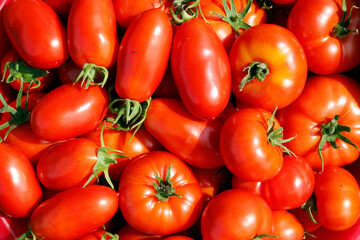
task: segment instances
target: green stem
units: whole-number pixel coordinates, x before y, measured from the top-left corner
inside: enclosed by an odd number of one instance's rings
[[[248,74],[242,79],[239,87],[239,91],[242,91],[245,85],[249,82],[250,82],[256,78],[257,79],[261,82],[263,82],[266,78],[266,74],[267,76],[270,72],[267,65],[265,63],[257,61],[254,61],[245,68],[244,67],[244,71],[248,70]]]
[[[201,10],[200,1],[201,0],[174,0],[172,3],[172,8],[169,8],[171,14],[173,18],[173,23],[178,25],[183,23],[193,18],[197,18],[200,11],[200,13],[203,19],[207,22]]]
[[[90,85],[99,85],[104,88],[106,82],[108,78],[108,71],[105,67],[94,65],[96,64],[91,63],[87,63],[83,65],[83,69],[80,73],[76,80],[75,79],[74,86],[81,78],[81,87],[83,87],[85,83],[85,89],[88,89]],[[102,76],[102,80],[101,82],[97,82],[97,77],[99,72]]]
[[[154,177],[157,179],[158,183],[159,184],[153,183],[153,187],[155,188],[156,192],[154,195],[158,198],[159,201],[168,201],[169,197],[173,196],[180,197],[182,197],[181,196],[175,193],[175,188],[172,187],[172,182],[170,179],[171,169],[172,165],[170,165],[168,169],[164,180],[160,177],[155,175]]]
[[[352,6],[349,13],[348,18],[346,18],[347,14],[346,0],[342,0],[342,8],[343,14],[342,18],[338,24],[334,26],[333,30],[332,31],[332,35],[340,39],[342,39],[346,37],[349,33],[353,33],[354,31],[357,35],[358,33],[358,29],[349,30],[348,28],[350,24],[351,15],[354,8],[360,9],[356,6]]]
[[[112,234],[108,232],[106,232],[101,236],[101,240],[119,240],[119,236],[116,234]]]
[[[253,240],[267,239],[270,238],[277,238],[281,236],[279,235],[277,236],[273,235],[265,234],[261,234],[252,239]]]
[[[315,195],[312,195],[302,206],[301,204],[301,209],[305,211],[307,211],[306,212],[308,216],[314,224],[320,224],[315,220],[314,215],[317,211],[316,203],[316,199]]]

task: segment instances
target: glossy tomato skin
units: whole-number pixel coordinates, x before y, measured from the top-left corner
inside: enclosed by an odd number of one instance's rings
[[[0,177],[1,188],[0,191],[0,210],[4,212],[7,215],[14,218],[22,218],[30,216],[30,215],[40,202],[42,198],[42,190],[33,167],[27,157],[18,149],[6,143],[0,143],[0,150],[2,154],[2,159],[0,163],[3,173]]]
[[[79,187],[60,192],[53,197],[41,203],[34,211],[30,219],[30,228],[38,239],[75,239],[80,237],[91,231],[95,230],[110,220],[115,214],[118,208],[118,197],[116,191],[112,190],[111,188],[99,185],[94,185],[83,188]],[[49,224],[54,227],[49,228]]]
[[[273,235],[278,236],[277,239],[282,240],[298,240],[303,239],[304,235],[304,229],[300,222],[299,221],[294,215],[289,212],[285,210],[275,210],[274,212],[273,210],[274,224],[274,231]]]
[[[48,69],[55,68],[62,65],[69,57],[67,46],[66,33],[65,29],[59,18],[51,7],[43,1],[33,0],[17,0],[8,4],[3,14],[3,20],[7,34],[13,46],[22,59],[30,65],[37,68],[44,69]]]
[[[200,120],[196,118],[186,110],[180,99],[174,99],[158,98],[152,100],[149,108],[147,112],[147,116],[144,122],[145,127],[149,133],[155,137],[167,150],[171,152],[190,165],[201,168],[216,168],[224,165],[224,163],[219,150],[219,138],[222,125],[218,120]]]
[[[87,89],[81,88],[79,84],[74,85],[70,84],[66,84],[58,87],[47,93],[44,97],[35,107],[31,113],[30,119],[31,127],[36,135],[43,139],[50,141],[56,141],[65,140],[85,134],[94,130],[101,122],[105,116],[109,102],[109,96],[106,90],[98,86],[91,86]]]
[[[284,139],[293,136],[297,136],[292,140],[284,145],[298,156],[305,158],[315,170],[321,169],[321,160],[318,153],[318,147],[321,137],[321,125],[330,122],[336,115],[340,116],[337,124],[345,125],[351,128],[351,132],[342,132],[342,134],[351,140],[355,145],[360,146],[359,123],[359,118],[360,110],[357,103],[360,98],[360,85],[353,79],[341,74],[324,76],[315,75],[308,78],[306,86],[303,92],[296,101],[287,107],[279,110],[277,117],[280,123],[284,128]],[[335,149],[329,143],[325,143],[321,152],[324,160],[324,165],[339,166],[343,166],[356,160],[359,155],[359,151],[354,147],[337,138],[336,143],[339,147]]]
[[[5,29],[4,24],[2,20],[3,16],[2,16],[6,5],[12,1],[14,0],[4,0],[0,2],[0,40],[0,61],[5,53],[11,46],[10,40],[9,40]]]
[[[94,141],[86,138],[77,138],[59,143],[51,148],[42,155],[37,164],[37,174],[42,185],[51,190],[64,190],[75,187],[82,187],[93,173],[93,167],[98,160],[96,152],[99,147]],[[89,183],[92,183],[97,179],[95,178]]]
[[[315,190],[317,213],[320,223],[327,229],[334,231],[342,231],[351,227],[356,223],[360,216],[360,191],[359,186],[355,178],[346,170],[340,167],[330,166],[324,168],[324,172],[316,174],[315,179]]]
[[[212,28],[203,19],[195,18],[184,22],[175,32],[171,53],[171,70],[181,99],[189,112],[199,119],[214,119],[224,110],[230,98],[231,86],[231,79],[229,58],[220,40]]]
[[[232,91],[235,96],[243,105],[251,107],[259,107],[272,112],[275,108],[280,109],[292,103],[301,93],[305,85],[307,74],[307,64],[305,54],[299,42],[291,32],[285,28],[274,24],[261,24],[250,28],[239,36],[234,43],[230,51],[229,56],[231,67],[232,79]],[[249,72],[247,68],[252,62],[261,62],[266,64],[269,72],[265,77],[265,80],[261,82],[256,77],[251,81],[245,84],[241,91],[240,86],[242,80]]]
[[[190,168],[181,160],[171,153],[163,151],[154,151],[142,155],[134,159],[123,172],[118,188],[120,209],[124,217],[128,224],[137,230],[152,234],[167,235],[177,233],[186,230],[192,226],[201,214],[203,207],[203,193],[196,178]],[[169,181],[171,181],[172,188],[175,188],[175,193],[181,196],[170,196],[167,201],[159,201],[158,197],[153,194],[157,193],[153,185],[159,183],[155,176],[159,176],[163,181],[171,164]]]
[[[272,234],[273,218],[271,209],[261,197],[246,190],[238,189],[230,189],[217,194],[206,206],[202,214],[201,221],[201,229],[203,240],[220,239],[224,240],[239,239],[252,239],[261,234]],[[250,217],[253,221],[248,221]]]
[[[316,239],[321,240],[358,240],[358,239],[360,235],[360,218],[353,226],[343,231],[332,231],[327,229],[323,227],[318,228],[317,230],[312,233],[316,236]]]
[[[145,11],[135,18],[127,29],[120,45],[117,58],[117,72],[115,84],[116,91],[120,98],[127,98],[141,102],[145,101],[152,96],[159,85],[164,75],[169,59],[173,35],[172,25],[167,15],[161,9],[158,8]]]
[[[224,124],[221,130],[220,139],[220,150],[226,166],[233,174],[246,181],[264,181],[274,177],[280,171],[283,164],[283,152],[281,147],[270,144],[267,137],[268,120],[271,116],[271,113],[261,108],[244,108],[229,117]],[[279,129],[280,127],[278,121],[274,117],[275,129]]]
[[[22,218],[18,219],[12,218],[6,215],[0,211],[0,239],[5,240],[14,240],[18,238],[24,233],[28,230],[28,223],[29,219],[27,218]]]
[[[80,68],[86,63],[92,63],[107,68],[111,67],[115,62],[119,44],[118,40],[114,7],[111,0],[73,0],[67,24],[68,46],[70,55],[72,59]]]
[[[8,103],[12,101],[16,98],[17,93],[16,92],[10,85],[5,82],[0,82],[0,92],[6,102]],[[0,102],[0,108],[2,108],[4,106],[2,102]],[[1,118],[1,114],[0,116]]]
[[[332,31],[335,25],[339,23],[343,14],[341,0],[323,0],[314,2],[310,0],[298,0],[290,11],[287,24],[287,28],[294,33],[303,47],[307,58],[308,66],[309,70],[315,73],[325,75],[345,72],[357,66],[360,62],[360,45],[358,44],[360,40],[360,35],[353,33],[348,34],[345,38],[340,39],[332,35]],[[359,29],[360,25],[360,11],[354,8],[352,13],[348,30]],[[346,1],[348,13],[354,4],[351,0]]]

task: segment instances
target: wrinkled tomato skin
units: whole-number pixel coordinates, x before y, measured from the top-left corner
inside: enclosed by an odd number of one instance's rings
[[[0,189],[0,210],[4,212],[7,215],[14,218],[22,218],[30,216],[33,211],[41,201],[42,197],[42,190],[33,167],[27,157],[18,149],[6,143],[0,143],[0,151],[2,154],[2,158],[0,162],[0,166],[3,172],[0,176],[0,183],[2,187]]]
[[[261,234],[268,234],[272,235],[273,219],[272,211],[265,201],[261,197],[246,190],[238,189],[230,189],[217,194],[206,206],[202,214],[201,221],[201,229],[203,240],[216,240],[220,239],[224,240],[243,239],[252,239]]]
[[[100,124],[108,110],[109,98],[107,91],[99,86],[91,86],[87,89],[81,88],[79,83],[75,85],[69,84],[64,84],[54,89],[45,95],[43,99],[37,104],[31,113],[30,119],[31,127],[36,135],[43,139],[50,141],[56,141],[65,140],[91,132]]]
[[[335,25],[339,23],[343,16],[342,5],[342,0],[320,0],[315,2],[310,0],[299,0],[292,8],[288,17],[287,28],[294,33],[303,47],[308,61],[308,67],[310,71],[319,74],[324,75],[347,72],[357,66],[360,62],[360,45],[358,44],[360,40],[360,34],[350,33],[343,39],[338,38],[332,35],[332,31]],[[360,10],[354,8],[351,15],[349,30],[359,29],[360,25]],[[348,13],[354,4],[351,0],[346,1]]]
[[[134,159],[125,169],[120,180],[118,189],[119,195],[119,203],[120,209],[124,217],[128,224],[137,230],[147,233],[163,235],[174,234],[189,229],[196,221],[201,214],[203,207],[203,194],[198,182],[191,169],[181,160],[171,153],[164,151],[155,151],[141,155]],[[171,165],[169,181],[170,179],[172,188],[175,188],[175,193],[181,196],[170,196],[167,201],[159,201],[153,184],[160,184],[155,175],[164,180],[167,172]]]
[[[23,60],[31,66],[42,69],[51,69],[61,66],[69,57],[67,46],[66,31],[63,25],[53,9],[49,5],[42,1],[34,0],[20,0],[9,3],[3,13],[3,19],[6,31],[12,45]]]
[[[230,98],[231,86],[231,76],[229,59],[225,49],[220,40],[212,28],[202,19],[198,18],[194,18],[182,24],[175,32],[171,53],[171,71],[181,99],[189,112],[199,119],[215,119],[225,108]]]
[[[119,46],[119,42],[117,34],[116,22],[114,8],[113,4],[111,0],[74,0],[71,7],[69,15],[67,27],[68,43],[69,52],[72,60],[80,67],[82,68],[85,63],[90,63],[107,68],[109,68],[115,64],[117,51]]]
[[[99,185],[92,185],[84,188],[79,187],[60,192],[51,198],[41,203],[34,211],[30,219],[30,228],[37,238],[42,239],[76,239],[91,231],[95,230],[110,220],[115,214],[118,208],[118,197],[116,191],[112,190],[111,188]]]
[[[351,227],[356,223],[360,216],[360,191],[358,183],[351,173],[341,167],[329,166],[325,167],[324,171],[315,175],[315,190],[317,213],[320,223],[327,229],[334,231],[342,231]]]
[[[76,187],[82,187],[93,173],[93,168],[98,159],[96,154],[99,147],[94,141],[86,138],[78,138],[59,143],[44,153],[39,160],[37,166],[37,175],[42,185],[49,189],[58,191]],[[95,182],[96,178],[93,179],[89,184]]]
[[[305,158],[310,164],[314,170],[318,170],[322,168],[322,163],[318,151],[318,146],[322,136],[321,131],[322,127],[321,125],[329,122],[337,115],[339,115],[338,124],[350,127],[351,131],[340,133],[352,141],[355,145],[360,146],[360,131],[359,127],[360,111],[358,104],[360,97],[360,86],[358,82],[351,78],[341,74],[327,75],[328,76],[314,75],[309,77],[303,92],[294,102],[285,108],[278,110],[277,117],[284,130],[284,139],[295,136],[294,139],[284,144],[288,148],[298,156]],[[336,143],[339,148],[334,148],[326,141],[321,152],[324,160],[324,166],[343,166],[354,162],[359,156],[359,151],[354,147],[337,138]]]
[[[204,168],[216,168],[224,165],[224,163],[219,150],[219,138],[222,125],[217,119],[211,120],[200,120],[196,118],[187,111],[180,99],[174,99],[158,98],[152,100],[149,108],[147,112],[147,116],[144,122],[145,127],[149,133],[155,137],[167,150],[171,152],[190,165],[195,167]]]
[[[160,9],[150,9],[137,16],[132,22],[126,31],[119,48],[117,59],[117,72],[115,84],[116,91],[120,98],[128,98],[142,103],[152,96],[159,85],[164,75],[169,59],[173,35],[172,25],[167,15]]]

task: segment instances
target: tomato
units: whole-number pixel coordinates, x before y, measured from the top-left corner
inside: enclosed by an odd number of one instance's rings
[[[23,63],[19,56],[16,52],[14,48],[10,48],[5,54],[1,62],[1,74],[6,81],[10,75],[11,76],[10,83],[9,81],[10,86],[14,88],[15,90],[19,91],[21,86],[21,82],[20,78],[16,80],[16,76],[20,74],[23,81],[23,88],[30,93],[34,92],[38,92],[46,90],[55,82],[55,72],[53,69],[47,70],[42,70],[30,68]],[[6,72],[4,75],[5,68],[6,64]],[[29,86],[31,81],[31,85],[30,89]]]
[[[115,181],[119,181],[123,171],[127,165],[131,162],[133,158],[145,153],[157,150],[164,150],[164,147],[144,128],[140,128],[136,133],[133,131],[123,131],[115,130],[104,128],[102,137],[104,142],[104,145],[109,148],[120,150],[122,155],[123,155],[129,158],[116,158],[117,164],[111,164],[109,168],[109,174],[111,179]],[[101,144],[101,130],[97,129],[83,136],[94,141],[100,146]],[[107,121],[106,126],[111,127],[111,123]]]
[[[199,119],[214,119],[224,110],[230,98],[231,86],[231,79],[229,58],[220,40],[212,28],[202,19],[198,18],[194,18],[185,22],[179,27],[175,33],[171,53],[171,71],[181,99],[189,112]]]
[[[19,218],[28,217],[40,202],[42,197],[42,190],[39,182],[36,176],[36,174],[28,158],[18,149],[6,143],[0,143],[0,151],[2,154],[2,158],[0,162],[1,168],[3,172],[0,176],[0,210],[10,217]]]
[[[316,210],[320,223],[327,229],[334,231],[340,231],[345,230],[351,227],[356,223],[360,216],[360,191],[359,186],[355,178],[346,170],[340,167],[330,166],[324,168],[324,171],[315,175],[315,182]]]
[[[358,240],[358,239],[360,235],[360,218],[356,223],[356,224],[351,227],[350,228],[343,231],[331,231],[323,227],[321,227],[312,233],[316,238],[318,240]]]
[[[206,206],[202,214],[201,221],[201,229],[203,240],[218,239],[226,240],[241,239],[252,239],[263,234],[272,234],[273,220],[271,209],[261,197],[246,190],[238,189],[230,189],[217,194]]]
[[[112,239],[115,240],[114,235],[105,231],[106,230],[98,230],[94,231],[85,235],[80,238],[77,239],[79,240],[108,240]],[[105,238],[101,238],[104,236],[105,236]]]
[[[275,117],[269,112],[260,108],[244,108],[229,117],[225,122],[221,130],[220,139],[220,151],[226,166],[233,174],[246,181],[264,181],[272,178],[279,173],[283,165],[283,149],[281,146],[281,137],[277,134],[281,134],[281,127]]]
[[[8,103],[12,101],[16,98],[16,92],[10,85],[5,82],[0,81],[0,93],[6,102]],[[4,106],[1,100],[0,102],[0,108],[2,108]]]
[[[28,228],[28,223],[29,219],[27,218],[22,218],[18,219],[12,218],[6,215],[0,211],[0,239],[5,240],[14,240],[16,239],[26,232]]]
[[[117,232],[116,234],[119,236],[119,239],[134,240],[146,240],[144,239],[151,240],[161,240],[165,239],[161,236],[159,235],[145,233],[137,230],[132,227],[128,224],[126,224],[120,228]]]
[[[116,91],[120,98],[126,98],[140,102],[144,102],[151,97],[160,83],[164,75],[169,58],[173,36],[172,25],[167,15],[161,9],[158,8],[145,11],[135,18],[127,29],[120,45],[117,60],[117,72],[115,84]]]
[[[2,20],[0,22],[0,61],[5,53],[11,46],[10,40],[8,39],[6,31]],[[3,12],[7,4],[14,0],[4,0],[0,2],[0,19],[4,18],[3,17]]]
[[[70,83],[72,84],[74,83],[81,72],[82,70],[82,68],[78,66],[70,59],[68,61],[61,66],[57,68],[56,67],[56,72],[59,79],[62,84]]]
[[[69,57],[67,45],[66,31],[59,18],[51,7],[43,1],[33,0],[17,0],[8,4],[3,14],[4,25],[8,36],[12,44],[16,51],[25,62],[31,66],[42,69],[51,69],[61,66]]]
[[[109,96],[105,89],[104,89],[99,86],[91,86],[87,89],[81,88],[79,84],[74,85],[70,84],[66,84],[58,87],[47,93],[44,97],[35,107],[31,113],[30,119],[31,127],[36,135],[43,139],[50,141],[56,141],[65,140],[85,134],[94,130],[101,122],[105,116],[109,102]]]
[[[297,219],[299,220],[303,227],[305,232],[312,233],[317,229],[321,227],[318,217],[316,213],[317,212],[312,209],[307,209],[307,208],[302,206],[294,209],[289,210],[289,212],[296,216]],[[310,217],[308,211],[311,210],[312,216],[315,221],[313,221]]]
[[[134,159],[125,169],[121,177],[118,190],[119,194],[119,203],[120,209],[127,223],[134,228],[140,231],[153,234],[165,235],[177,233],[188,229],[194,224],[200,215],[203,209],[203,193],[191,169],[182,161],[174,155],[168,152],[162,151],[155,151],[141,155]]]
[[[309,70],[315,73],[325,75],[345,72],[357,66],[360,62],[360,44],[359,46],[360,36],[354,30],[360,28],[360,10],[354,8],[350,18],[350,23],[347,28],[347,17],[343,19],[343,23],[340,23],[343,17],[343,2],[346,2],[346,7],[349,12],[354,3],[350,0],[321,0],[316,2],[309,0],[298,0],[290,11],[287,24],[288,29],[293,32],[303,47],[306,55]],[[338,24],[343,25],[342,33],[335,33]],[[348,34],[346,28],[351,31]]]
[[[298,240],[303,239],[304,235],[304,229],[303,227],[297,218],[292,214],[285,210],[275,210],[274,212],[273,210],[274,224],[274,231],[273,236],[279,236],[275,239],[282,240]]]
[[[106,68],[108,68],[115,64],[119,43],[117,34],[115,14],[113,4],[111,0],[73,0],[67,23],[68,46],[70,55],[75,64],[82,68],[87,63]]]
[[[196,118],[187,111],[181,100],[177,99],[156,98],[158,99],[153,99],[147,112],[147,116],[144,122],[145,127],[149,133],[155,137],[166,149],[190,165],[201,168],[216,168],[224,165],[224,163],[219,150],[219,138],[222,125],[218,120],[201,120]]]
[[[325,166],[342,166],[350,163],[354,161],[358,158],[359,154],[358,146],[360,146],[359,121],[360,108],[358,106],[358,99],[360,99],[360,85],[354,80],[344,75],[330,75],[326,76],[314,75],[308,78],[304,91],[291,105],[279,111],[277,116],[281,125],[284,127],[284,137],[296,136],[293,140],[284,144],[298,156],[305,158],[310,164],[312,168],[318,170],[323,168],[322,163]],[[349,138],[356,146],[347,143]]]
[[[250,107],[259,107],[272,112],[276,108],[280,109],[288,105],[296,99],[301,93],[305,85],[307,74],[307,66],[305,54],[300,44],[294,35],[287,29],[277,25],[271,24],[262,24],[250,28],[239,36],[234,43],[230,51],[229,56],[231,67],[232,79],[232,91],[236,98],[244,105]]]
[[[93,185],[83,188],[73,188],[60,192],[53,197],[41,203],[34,211],[30,219],[30,229],[37,238],[42,239],[76,239],[100,227],[112,218],[115,214],[118,208],[118,197],[116,191],[104,186],[97,185]]]

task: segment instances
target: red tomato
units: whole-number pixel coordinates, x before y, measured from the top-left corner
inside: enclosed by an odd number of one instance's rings
[[[159,235],[145,233],[137,230],[132,227],[128,224],[126,224],[120,228],[117,232],[117,234],[119,237],[119,239],[134,240],[161,240],[165,239],[161,236]]]
[[[145,127],[151,135],[152,135],[168,150],[190,165],[201,168],[216,168],[224,165],[224,163],[219,150],[219,138],[222,125],[218,120],[200,120],[196,118],[187,111],[185,107],[179,99],[175,99],[157,98],[158,99],[153,99],[147,112],[147,116],[144,122]]]
[[[18,219],[12,218],[6,215],[0,211],[0,239],[5,240],[15,240],[17,239],[28,230],[28,223],[29,219],[27,218],[22,218]]]
[[[217,194],[206,206],[202,214],[201,221],[201,229],[203,240],[217,240],[252,239],[263,234],[272,234],[273,220],[271,209],[261,197],[246,190],[238,189],[231,189]]]
[[[360,235],[360,218],[356,223],[355,225],[348,229],[343,231],[331,231],[323,227],[321,227],[312,233],[316,238],[318,240],[358,240]]]
[[[272,112],[276,108],[280,109],[288,105],[296,99],[301,93],[305,85],[307,74],[307,66],[305,54],[300,44],[294,35],[287,29],[277,25],[271,24],[262,24],[250,28],[239,36],[231,48],[229,55],[232,77],[232,91],[235,96],[243,105],[251,107],[259,107]]]
[[[60,67],[56,68],[56,72],[59,79],[62,84],[70,83],[73,84],[76,80],[80,73],[81,73],[82,70],[83,69],[78,66],[70,59]]]
[[[0,81],[0,94],[3,96],[4,100],[8,103],[12,101],[16,98],[16,92],[10,85],[5,82]],[[0,100],[0,108],[2,108],[4,106],[2,102]],[[1,118],[1,114],[0,116]]]
[[[66,31],[59,18],[51,7],[43,1],[33,0],[17,0],[8,4],[3,14],[3,20],[7,34],[13,46],[24,61],[31,66],[42,69],[52,69],[60,66],[69,58],[69,54],[67,48]]]
[[[71,58],[79,67],[83,67],[84,64],[89,63],[106,68],[111,67],[115,62],[119,44],[117,35],[115,14],[113,4],[111,0],[73,0],[67,24],[68,46]]]
[[[120,209],[127,223],[136,229],[147,233],[165,235],[177,233],[188,229],[194,224],[200,215],[203,209],[203,193],[191,169],[182,161],[174,155],[168,152],[162,151],[154,151],[142,155],[134,159],[125,169],[120,180],[118,192]]]
[[[151,97],[160,83],[164,75],[168,63],[173,35],[172,29],[172,25],[167,15],[161,9],[157,8],[145,11],[135,18],[127,29],[120,45],[117,60],[117,72],[115,84],[116,91],[120,98],[126,98],[140,102],[144,102]]]
[[[20,73],[23,81],[23,88],[25,91],[29,91],[29,93],[43,91],[47,89],[51,84],[55,82],[55,72],[53,69],[47,70],[41,70],[32,68],[27,66],[26,64],[22,65],[23,63],[19,56],[16,52],[14,48],[10,48],[5,54],[1,62],[1,66],[0,70],[2,75],[6,81],[11,74],[12,78],[10,83],[10,86],[19,91],[21,86],[21,79],[15,79],[13,78]],[[6,67],[6,72],[4,75],[5,65],[10,62]],[[31,80],[32,84],[30,88],[29,87]],[[21,63],[17,61],[20,59]],[[36,76],[40,75],[40,77]]]
[[[350,163],[356,160],[359,155],[359,150],[354,146],[348,144],[343,136],[352,141],[356,146],[360,146],[360,109],[357,102],[360,98],[360,86],[358,82],[344,75],[335,75],[323,76],[315,75],[308,78],[304,91],[294,103],[283,109],[279,110],[278,115],[279,122],[284,128],[284,137],[296,136],[293,140],[284,144],[298,156],[305,158],[310,164],[312,168],[317,170],[322,168],[322,161],[320,157],[320,153],[322,155],[324,166],[342,166]],[[324,140],[328,140],[322,145]],[[330,142],[333,142],[333,147]]]
[[[82,187],[93,173],[93,168],[98,159],[97,155],[97,151],[99,147],[94,141],[86,138],[77,138],[62,142],[57,144],[44,153],[39,160],[37,166],[37,174],[42,185],[49,189],[56,190],[64,190],[75,187]],[[96,180],[95,178],[90,182],[92,183]]]
[[[229,59],[222,43],[212,28],[202,19],[198,18],[194,18],[182,24],[177,30],[174,37],[171,53],[171,70],[180,96],[185,106],[191,114],[200,119],[214,119],[224,110],[230,98],[231,86],[231,79]]]
[[[315,185],[316,207],[320,223],[327,229],[334,231],[342,231],[351,227],[356,223],[360,216],[360,191],[358,183],[351,173],[342,168],[338,167],[329,166],[324,168],[324,171],[315,175]]]
[[[288,29],[293,32],[303,47],[306,55],[309,70],[315,73],[324,75],[345,72],[357,66],[360,62],[360,35],[355,32],[351,32],[347,34],[338,36],[334,32],[334,27],[340,22],[343,17],[343,6],[342,2],[346,2],[346,7],[349,12],[354,3],[350,0],[321,0],[317,1],[307,0],[298,0],[289,13],[287,25]],[[350,22],[348,30],[360,29],[360,10],[354,8],[351,15]]]
[[[85,235],[80,238],[77,239],[79,240],[112,240],[110,239],[115,240],[114,235],[105,231],[106,230],[98,230],[94,231]],[[104,236],[105,238],[102,237]]]
[[[36,176],[36,174],[28,158],[18,149],[6,143],[0,143],[0,152],[3,154],[0,162],[0,166],[3,172],[0,176],[0,210],[10,217],[19,218],[28,217],[40,202],[42,197],[42,190],[39,182]]]
[[[118,197],[116,191],[104,186],[97,185],[93,185],[83,188],[74,188],[60,192],[53,197],[41,203],[34,211],[30,219],[30,228],[36,237],[40,239],[76,239],[100,227],[111,219],[115,214],[118,208]]]
[[[292,214],[285,210],[275,210],[274,212],[273,210],[274,224],[273,236],[279,236],[274,239],[283,240],[299,240],[303,239],[304,235],[304,229],[303,227],[297,218]]]
[[[99,86],[91,86],[87,89],[80,88],[80,84],[73,85],[71,84],[66,84],[58,87],[47,93],[44,97],[35,107],[31,113],[30,121],[31,127],[36,135],[43,139],[50,141],[56,141],[65,140],[85,134],[94,130],[101,122],[105,116],[109,102],[109,96],[107,91]]]
[[[14,0],[2,0],[0,3],[0,42],[0,61],[5,53],[11,46],[10,40],[8,38],[7,34],[5,30],[4,24],[2,20],[3,18],[3,13],[6,6],[9,3]]]
[[[221,130],[220,139],[220,150],[226,166],[233,174],[246,181],[264,181],[272,178],[279,173],[283,164],[283,150],[277,141],[282,138],[277,138],[278,136],[275,131],[281,127],[275,117],[270,123],[271,113],[260,108],[244,108],[229,117],[224,124]]]

